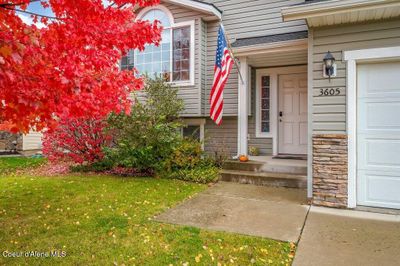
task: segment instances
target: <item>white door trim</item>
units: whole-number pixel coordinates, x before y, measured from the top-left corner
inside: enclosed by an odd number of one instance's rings
[[[278,118],[278,109],[279,105],[278,100],[278,76],[284,74],[292,74],[307,73],[307,65],[298,66],[282,67],[271,68],[256,69],[256,100],[255,104],[256,108],[255,118],[256,128],[256,138],[272,138],[273,142],[273,147],[272,152],[274,156],[278,155]],[[261,133],[260,116],[260,111],[261,107],[260,100],[261,76],[270,76],[270,133]]]
[[[367,49],[348,51],[344,51],[343,54],[344,61],[347,61],[347,69],[346,73],[347,77],[347,121],[348,143],[348,208],[355,208],[357,205],[357,189],[356,185],[357,177],[357,149],[356,145],[357,141],[357,63],[361,62],[378,61],[385,61],[396,58],[400,58],[400,46],[395,47]]]

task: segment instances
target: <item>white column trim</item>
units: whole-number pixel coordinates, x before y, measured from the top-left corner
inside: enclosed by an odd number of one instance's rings
[[[348,208],[355,208],[357,205],[357,63],[364,62],[372,62],[389,60],[393,58],[400,58],[400,46],[395,47],[379,48],[346,51],[343,52],[343,57],[346,62],[347,60],[347,68],[346,72],[347,82],[347,123],[348,145]]]
[[[313,60],[314,55],[313,52],[313,29],[309,29],[308,38],[308,63],[307,70],[308,88],[307,92],[308,100],[308,141],[307,150],[308,148],[307,155],[307,194],[308,198],[313,198],[313,163],[312,165],[313,157],[313,147],[312,142],[313,138],[313,65],[314,67]]]
[[[348,144],[348,207],[352,208],[356,207],[356,178],[357,168],[356,159],[356,152],[357,122],[356,124],[357,116],[357,89],[356,60],[348,60],[347,63],[347,104],[347,120]]]
[[[248,77],[248,66],[247,57],[241,57],[237,59],[239,59],[240,63],[240,71],[243,79],[243,83],[239,77],[238,82],[238,156],[243,155],[248,155],[248,106],[247,108],[248,102],[248,84],[249,86]]]

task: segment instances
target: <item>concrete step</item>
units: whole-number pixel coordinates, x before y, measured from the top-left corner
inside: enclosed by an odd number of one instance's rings
[[[287,173],[267,172],[242,171],[240,170],[228,170],[224,169],[220,171],[221,176],[220,180],[223,181],[240,183],[245,184],[250,184],[264,186],[277,187],[300,188],[307,188],[307,179],[306,175],[292,174]]]
[[[258,170],[261,172],[269,172],[284,173],[302,175],[307,175],[307,166],[305,165],[293,165],[273,163],[266,163]]]
[[[230,160],[225,162],[223,166],[224,171],[225,170],[250,171],[256,172],[275,173],[283,173],[303,175],[307,175],[307,167],[306,163],[294,163],[283,161],[281,161],[278,159],[273,162],[270,161],[266,162],[254,161],[242,162]]]
[[[222,168],[226,170],[232,170],[249,171],[253,171],[258,172],[262,168],[265,163],[264,162],[252,161],[245,162],[241,162],[237,160],[229,160],[225,162],[224,163],[222,167]]]

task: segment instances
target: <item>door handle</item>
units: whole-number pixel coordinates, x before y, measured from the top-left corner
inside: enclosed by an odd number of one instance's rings
[[[281,117],[283,116],[283,112],[281,110],[279,113],[280,118]]]

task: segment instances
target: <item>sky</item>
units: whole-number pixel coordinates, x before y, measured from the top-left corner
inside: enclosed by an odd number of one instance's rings
[[[40,2],[39,0],[38,2],[34,2],[28,5],[27,11],[42,15],[50,16],[54,16],[53,12],[52,12],[51,8],[43,8],[43,7]],[[23,21],[27,24],[29,24],[29,25],[33,23],[33,19],[32,19],[30,14],[22,13],[23,12],[18,12],[18,14]],[[35,25],[40,28],[45,26],[39,21]],[[103,4],[105,5],[109,5],[110,1],[106,0],[102,0]]]
[[[53,16],[54,15],[50,8],[43,8],[43,6],[39,3],[41,2],[34,2],[28,5],[27,11],[42,15],[51,16]],[[18,16],[23,20],[23,22],[30,25],[33,24],[33,20],[30,14],[28,14],[21,12],[17,12]],[[39,28],[41,28],[45,26],[39,20],[35,25]]]

